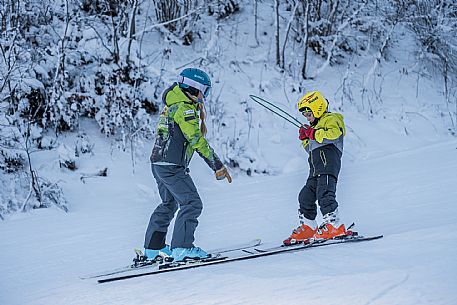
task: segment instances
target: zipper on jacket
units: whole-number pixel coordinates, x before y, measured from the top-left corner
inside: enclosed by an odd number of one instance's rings
[[[189,166],[190,160],[187,159],[187,148],[189,143],[186,140],[183,144],[183,154],[181,160],[184,161],[184,163],[183,161],[185,167],[187,168],[188,164]]]
[[[311,164],[313,168],[313,176],[315,176],[316,172],[315,166],[313,160],[312,150],[310,150],[310,156]]]

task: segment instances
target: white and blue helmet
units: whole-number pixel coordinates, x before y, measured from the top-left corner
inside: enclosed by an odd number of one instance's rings
[[[187,88],[191,87],[196,89],[200,91],[206,99],[209,94],[212,86],[211,81],[208,75],[203,71],[199,69],[195,68],[186,68],[179,74],[178,79],[178,83],[181,88]]]

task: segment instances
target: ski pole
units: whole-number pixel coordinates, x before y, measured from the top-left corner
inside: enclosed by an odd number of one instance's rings
[[[250,97],[253,101],[267,109],[271,112],[282,118],[293,125],[297,127],[301,127],[302,123],[294,117],[287,112],[276,105],[264,99],[254,95],[249,95]],[[273,109],[267,106],[268,105],[283,113],[281,114],[277,112]]]

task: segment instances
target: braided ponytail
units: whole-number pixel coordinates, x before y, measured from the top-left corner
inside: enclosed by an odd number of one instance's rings
[[[205,123],[206,113],[204,107],[205,106],[201,103],[198,104],[198,108],[200,111],[200,129],[203,136],[206,136],[207,132],[207,128]]]
[[[181,89],[186,95],[188,97],[195,103],[198,105],[197,107],[200,113],[200,129],[203,136],[206,136],[207,132],[207,128],[205,122],[206,114],[203,103],[197,103],[199,91],[196,89],[192,87],[186,87],[188,88],[183,88]]]

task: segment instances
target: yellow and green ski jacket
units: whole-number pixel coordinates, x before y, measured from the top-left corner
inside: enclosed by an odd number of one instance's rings
[[[217,171],[224,166],[201,132],[200,125],[199,115],[196,104],[180,89],[177,83],[175,83],[164,92],[162,98],[165,105],[159,117],[156,132],[156,137],[155,142],[150,159],[153,164],[164,165],[170,165],[172,164],[187,167],[195,150],[200,155],[213,171]]]
[[[344,119],[341,114],[337,113],[325,112],[312,127],[315,129],[314,140],[306,139],[301,142],[304,148],[309,154],[308,161],[310,165],[310,176],[316,176],[322,174],[331,174],[337,178],[341,167],[341,159],[343,151],[343,139],[346,133]]]

